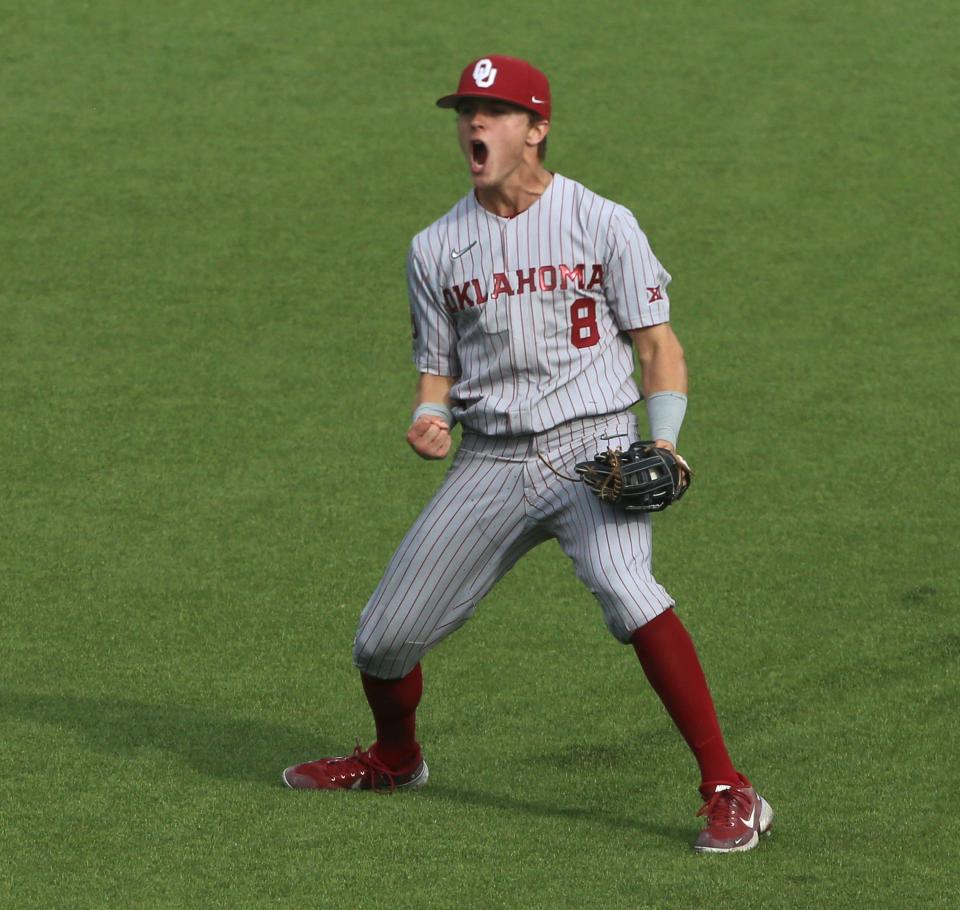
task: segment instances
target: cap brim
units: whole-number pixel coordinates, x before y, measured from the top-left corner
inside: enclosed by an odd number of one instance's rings
[[[457,94],[443,96],[436,102],[436,106],[442,108],[451,108],[455,107],[460,98],[465,96]]]
[[[542,113],[533,108],[520,104],[514,99],[503,97],[487,92],[467,92],[444,96],[437,100],[436,105],[438,107],[446,109],[454,108],[461,99],[468,98],[476,98],[503,102],[520,109],[529,111],[542,117]]]

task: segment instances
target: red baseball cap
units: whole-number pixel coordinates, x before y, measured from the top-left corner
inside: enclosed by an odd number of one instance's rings
[[[473,61],[463,70],[456,92],[439,99],[436,103],[441,108],[454,108],[461,98],[487,98],[506,101],[537,113],[544,119],[549,120],[551,113],[551,100],[549,83],[545,74],[524,60],[500,55],[490,55]]]

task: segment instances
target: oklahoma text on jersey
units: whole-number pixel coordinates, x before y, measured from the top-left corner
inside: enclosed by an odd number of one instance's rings
[[[589,281],[585,280],[586,264],[578,264],[572,268],[562,263],[555,266],[551,265],[519,270],[509,274],[517,276],[514,285],[506,273],[496,271],[486,284],[489,294],[485,291],[479,279],[475,278],[463,284],[444,287],[442,291],[446,310],[452,314],[468,307],[481,306],[491,297],[495,299],[502,295],[511,296],[527,292],[565,290],[570,287],[582,290],[603,287],[604,269],[601,264],[591,264]]]

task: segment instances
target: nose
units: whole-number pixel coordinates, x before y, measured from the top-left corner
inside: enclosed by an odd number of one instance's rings
[[[469,123],[472,128],[477,128],[485,125],[486,120],[486,116],[482,110],[478,108],[469,115]]]

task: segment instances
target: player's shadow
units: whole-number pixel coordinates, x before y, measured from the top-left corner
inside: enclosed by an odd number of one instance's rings
[[[689,840],[693,828],[659,824],[640,815],[630,815],[609,812],[589,805],[577,805],[563,804],[560,797],[551,800],[525,799],[499,794],[477,791],[450,783],[438,784],[432,781],[423,792],[423,796],[447,802],[512,813],[516,815],[537,818],[555,818],[578,822],[590,826],[598,825],[626,833],[664,839],[672,843]],[[643,801],[638,799],[639,812],[643,810]]]
[[[0,715],[32,724],[75,730],[88,740],[92,748],[107,755],[114,761],[125,756],[133,757],[148,747],[174,754],[199,773],[213,778],[234,779],[280,785],[280,771],[292,762],[331,753],[334,744],[319,737],[316,730],[230,717],[189,706],[73,694],[46,694],[7,689],[0,691]]]
[[[134,758],[145,749],[157,749],[173,754],[198,773],[213,778],[239,780],[280,787],[279,772],[294,761],[330,754],[342,754],[343,744],[318,737],[317,730],[225,716],[186,705],[154,703],[89,695],[38,693],[7,689],[0,691],[0,716],[31,724],[76,731],[113,764],[111,773],[123,775],[114,765],[124,756]],[[438,782],[435,777],[421,796],[461,806],[500,810],[521,816],[564,819],[677,841],[689,837],[690,829],[659,825],[638,815],[616,814],[586,805],[563,804],[562,794],[549,800],[529,799],[470,789],[461,782]],[[524,773],[537,773],[528,767]]]

